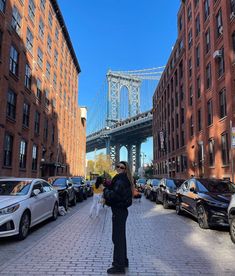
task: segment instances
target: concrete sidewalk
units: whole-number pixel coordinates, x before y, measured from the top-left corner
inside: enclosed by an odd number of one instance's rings
[[[134,202],[129,211],[127,226],[128,248],[129,267],[126,271],[126,275],[139,275],[143,276],[170,275],[235,275],[235,246],[230,240],[228,232],[215,230],[202,230],[195,221],[187,217],[177,216],[174,210],[165,210],[160,206],[143,198],[141,202]],[[88,213],[93,199],[89,199],[78,211],[51,231],[30,248],[24,251],[24,241],[22,241],[22,252],[15,259],[11,259],[0,268],[0,275],[81,275],[107,275],[106,270],[111,266],[113,245],[111,239],[111,211],[109,207],[102,208],[99,218],[91,219]]]

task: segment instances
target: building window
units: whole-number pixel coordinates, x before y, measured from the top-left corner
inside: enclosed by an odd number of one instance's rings
[[[15,120],[16,116],[16,94],[11,90],[9,90],[7,96],[7,116],[10,118]]]
[[[212,99],[210,99],[207,103],[207,107],[208,115],[207,120],[208,126],[212,124],[213,122],[213,110]]]
[[[235,30],[232,35],[232,46],[234,54],[235,54]],[[1,40],[0,38],[0,42],[1,44]],[[1,55],[1,51],[0,53]]]
[[[211,80],[212,82],[211,75],[211,65],[209,62],[206,67],[206,89],[209,89],[211,86]]]
[[[197,97],[200,98],[201,94],[201,85],[200,76],[198,76],[196,81],[197,89]]]
[[[37,94],[36,94],[38,99],[41,100],[42,96],[42,83],[40,79],[37,79]]]
[[[217,14],[216,17],[216,27],[217,37],[218,37],[223,33],[223,29],[222,16],[222,10],[220,9]]]
[[[197,15],[195,25],[196,31],[196,37],[200,32],[200,17],[198,13],[198,17]]]
[[[193,119],[193,115],[191,115],[190,120],[190,135],[193,136],[194,132],[194,128]]]
[[[222,118],[226,116],[227,115],[227,111],[226,96],[226,91],[224,88],[221,92],[220,90],[219,96],[219,100],[220,114],[220,118]]]
[[[47,140],[48,136],[48,120],[46,117],[44,120],[44,124],[43,137],[45,141]]]
[[[21,22],[22,18],[16,6],[14,6],[13,9],[12,16],[12,20],[11,24],[12,28],[16,31],[16,33],[20,35],[21,26]]]
[[[30,90],[31,88],[32,74],[30,66],[27,64],[26,63],[25,72],[25,81],[24,83],[25,87],[29,89]]]
[[[38,47],[37,61],[40,68],[42,68],[43,64],[43,53],[41,49],[39,48]]]
[[[18,76],[19,60],[19,54],[17,50],[16,50],[14,46],[11,46],[10,51],[10,72],[15,75]]]
[[[181,146],[183,147],[185,145],[185,141],[184,132],[182,129],[181,134]]]
[[[224,57],[224,48],[221,48],[220,51],[220,57],[218,59],[218,77],[220,77],[224,74],[225,70]]]
[[[50,73],[51,67],[49,62],[47,60],[46,67],[46,75],[49,80],[50,78]]]
[[[188,68],[189,76],[191,79],[192,75],[192,59],[190,58],[188,62]]]
[[[40,131],[40,114],[37,110],[35,113],[34,124],[34,131],[36,135],[39,135]]]
[[[3,37],[3,33],[0,29],[0,58],[1,60],[2,51],[2,47]]]
[[[194,0],[194,4],[195,8],[198,6],[199,2],[199,0]]]
[[[32,152],[32,170],[35,170],[36,172],[37,168],[37,161],[38,151],[38,147],[35,145],[33,145]]]
[[[234,12],[235,14],[235,0],[230,0],[231,9],[231,13]]]
[[[49,27],[51,27],[52,29],[53,21],[52,13],[49,11],[48,17],[48,21]]]
[[[201,109],[198,109],[198,131],[201,131],[202,129],[202,118]]]
[[[208,147],[209,149],[209,166],[212,166],[210,167],[214,166],[215,157],[214,144],[214,139],[212,138],[210,140],[209,138],[209,143]]]
[[[59,40],[59,31],[57,27],[55,29],[55,38],[58,43]]]
[[[48,107],[50,102],[49,97],[49,92],[47,88],[45,91],[45,101],[46,107]]]
[[[27,28],[26,44],[26,47],[28,51],[32,54],[33,52],[33,35],[29,28]]]
[[[229,162],[229,156],[228,141],[228,135],[227,133],[223,133],[221,136],[221,140],[222,156],[222,163],[223,165],[227,165]]]
[[[206,50],[205,48],[207,54],[208,52],[209,51],[211,47],[210,38],[210,29],[208,29],[205,34],[205,42],[206,46],[205,44],[206,48],[205,46]]]
[[[13,145],[13,136],[9,134],[5,134],[4,145],[4,166],[10,166],[12,165],[12,161]]]
[[[29,127],[30,110],[30,105],[28,103],[24,102],[23,107],[23,126],[28,127]]]
[[[181,115],[180,113],[181,117],[181,124],[184,124],[185,119],[184,116],[184,108],[181,108]]]
[[[179,29],[181,32],[183,25],[182,16],[180,16],[179,19],[178,23]]]
[[[51,135],[52,139],[51,140],[52,144],[54,144],[55,138],[55,127],[53,124],[52,129],[52,135],[51,133],[52,137]]]
[[[53,81],[53,85],[56,90],[57,84],[57,77],[55,73],[54,74]]]
[[[20,145],[20,157],[19,166],[21,169],[25,169],[26,168],[26,164],[27,148],[27,144],[25,140],[21,140]]]
[[[39,35],[43,40],[44,36],[44,30],[45,26],[43,21],[41,17],[39,23]]]
[[[196,48],[196,66],[199,67],[200,65],[200,46],[199,44]]]
[[[4,13],[5,12],[6,0],[0,0],[0,11]]]
[[[52,45],[52,41],[50,35],[48,35],[47,42],[47,50],[50,55],[51,53]]]
[[[54,51],[54,64],[57,68],[58,62],[58,53],[56,49]]]
[[[191,85],[189,88],[189,105],[192,106],[193,102],[193,90]]]
[[[40,9],[43,11],[45,11],[45,7],[46,3],[45,4],[46,0],[40,0]]]
[[[33,0],[29,0],[28,10],[28,14],[32,21],[34,21],[35,15],[35,4]]]
[[[188,48],[191,48],[193,40],[192,37],[192,29],[190,29],[188,35]]]
[[[211,2],[209,0],[205,0],[204,3],[204,18],[205,22],[206,20],[210,14],[210,6],[209,2]]]
[[[191,21],[192,15],[192,9],[191,4],[188,6],[187,13],[188,22]]]

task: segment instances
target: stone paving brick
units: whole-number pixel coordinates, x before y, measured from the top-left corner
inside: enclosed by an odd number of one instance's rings
[[[227,231],[215,230],[206,230],[200,229],[197,223],[189,217],[177,216],[174,210],[164,210],[162,206],[143,199],[141,203],[135,202],[129,209],[127,229],[129,267],[126,271],[126,275],[135,276],[167,276],[196,275],[235,276],[235,247],[232,243]],[[91,198],[86,203],[81,205],[71,216],[55,226],[53,230],[46,233],[32,245],[28,247],[0,267],[0,275],[23,275],[79,275],[88,275],[92,276],[107,275],[106,270],[112,263],[111,220],[111,209],[106,207],[102,208],[99,218],[89,219],[89,211],[91,203]],[[28,240],[21,241],[22,245]]]

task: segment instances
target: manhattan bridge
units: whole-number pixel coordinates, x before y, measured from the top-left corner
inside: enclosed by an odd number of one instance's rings
[[[158,82],[164,69],[164,66],[161,67],[128,71],[113,71],[109,70],[103,83],[102,87],[95,97],[91,102],[91,106],[88,106],[86,153],[102,149],[106,149],[106,154],[110,156],[113,163],[114,164],[120,161],[120,150],[123,146],[127,149],[128,162],[133,171],[137,172],[141,165],[141,145],[147,138],[152,136],[152,98]]]

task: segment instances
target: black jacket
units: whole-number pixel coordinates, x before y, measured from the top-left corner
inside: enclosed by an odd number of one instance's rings
[[[125,173],[121,173],[116,175],[115,175],[112,181],[110,186],[104,189],[104,197],[106,204],[107,205],[112,207],[121,208],[125,208],[129,207],[132,203],[132,193],[131,184],[126,174]]]

